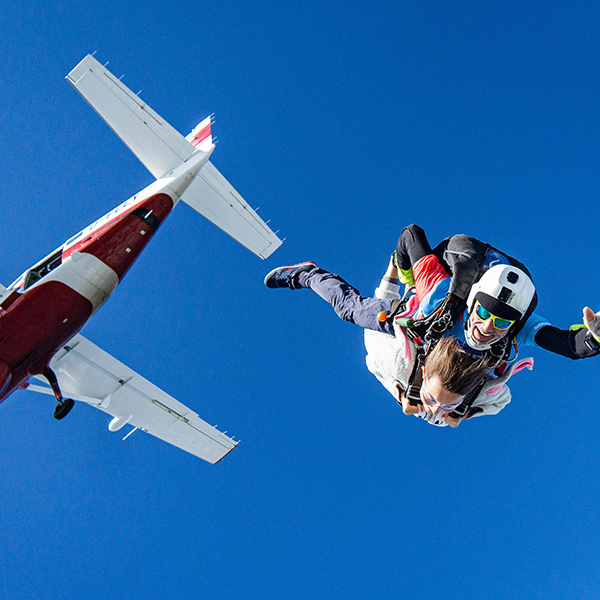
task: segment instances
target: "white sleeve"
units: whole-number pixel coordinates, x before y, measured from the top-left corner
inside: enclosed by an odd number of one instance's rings
[[[473,417],[492,415],[496,415],[506,406],[511,402],[511,393],[509,388],[505,383],[496,393],[489,395],[484,388],[477,397],[473,403],[472,407],[477,407],[482,409],[482,411],[476,413]]]

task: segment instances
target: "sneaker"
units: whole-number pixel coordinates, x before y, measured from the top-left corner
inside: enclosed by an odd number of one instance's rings
[[[281,288],[299,289],[303,286],[298,285],[297,276],[300,272],[310,271],[318,267],[314,262],[305,262],[294,265],[278,267],[267,274],[264,281],[265,285],[270,289]]]

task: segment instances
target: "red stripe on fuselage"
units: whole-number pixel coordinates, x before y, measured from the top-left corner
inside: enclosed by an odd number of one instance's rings
[[[27,380],[30,375],[42,373],[56,352],[68,342],[85,324],[91,315],[93,307],[89,300],[60,281],[43,281],[27,290],[5,310],[0,310],[0,377],[3,373],[1,362],[12,371],[12,379],[4,391],[0,380],[0,402]],[[104,224],[63,253],[63,260],[74,252],[85,252],[93,255],[115,271],[120,280],[125,274],[173,208],[173,201],[167,194],[156,194],[132,206],[129,211]],[[154,227],[132,212],[142,207],[153,216],[150,221]]]
[[[165,193],[152,196],[131,207],[128,212],[107,223],[88,235],[84,240],[76,244],[63,253],[63,260],[73,252],[85,252],[93,255],[115,271],[120,281],[155,233],[153,228],[131,212],[142,207],[148,211],[161,224],[173,208],[173,200]]]
[[[13,371],[13,377],[9,388],[5,390],[0,397],[0,402],[31,375],[42,372],[55,353],[80,330],[90,317],[92,310],[91,302],[63,283],[56,281],[47,281],[29,289],[5,311],[0,312],[0,360]]]

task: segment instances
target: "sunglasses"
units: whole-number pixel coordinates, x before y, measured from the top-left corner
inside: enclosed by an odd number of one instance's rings
[[[478,318],[484,321],[488,321],[486,320],[492,319],[492,323],[494,328],[501,331],[507,330],[509,328],[515,323],[515,320],[511,320],[493,315],[478,302],[476,303],[475,312]]]

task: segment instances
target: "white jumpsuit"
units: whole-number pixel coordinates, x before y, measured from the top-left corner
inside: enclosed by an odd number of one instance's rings
[[[408,372],[410,360],[405,353],[405,341],[389,334],[365,329],[364,337],[367,353],[366,360],[367,368],[397,400],[398,396],[396,384],[400,383],[404,390],[407,386]],[[506,383],[512,374],[524,367],[531,369],[533,365],[533,359],[526,358],[511,365],[501,377],[495,377],[490,374],[482,390],[473,402],[472,406],[481,408],[481,412],[477,412],[474,417],[498,414],[511,400],[511,393]],[[400,297],[398,285],[390,284],[384,278],[375,292],[375,297],[382,299],[396,299]],[[423,411],[414,415],[433,425],[442,427],[448,425],[440,414],[434,415]],[[413,342],[408,342],[414,354]]]

